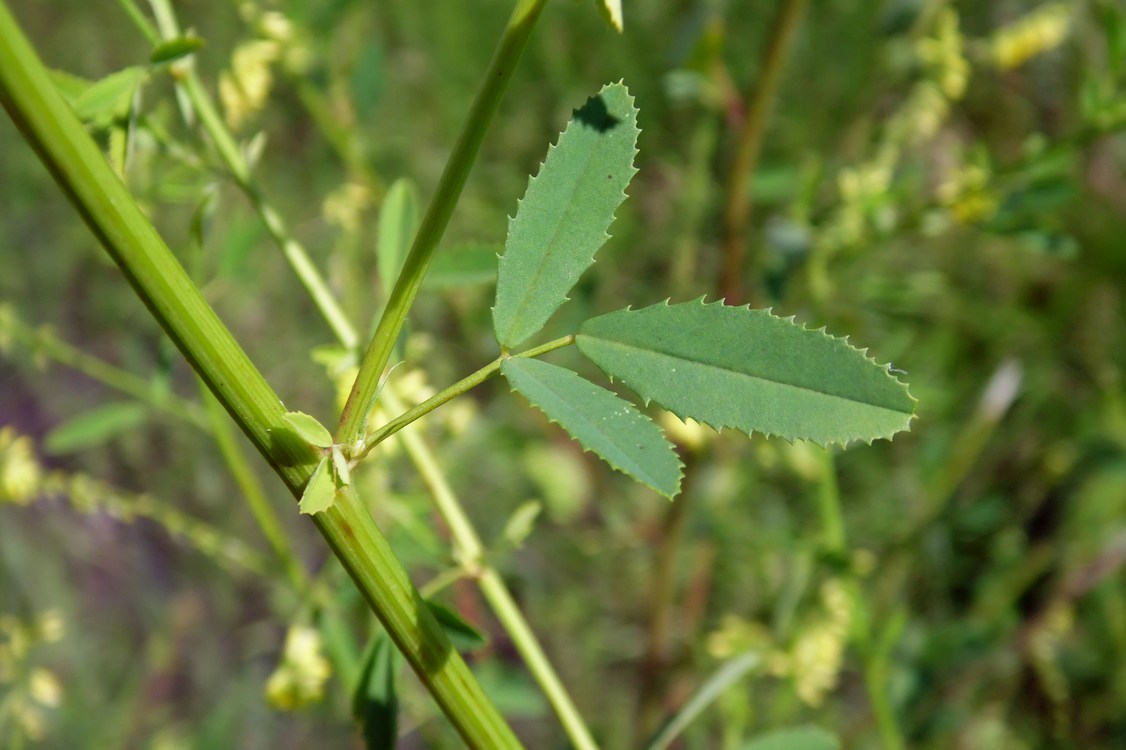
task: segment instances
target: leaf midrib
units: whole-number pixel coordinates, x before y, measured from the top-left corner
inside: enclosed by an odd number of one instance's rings
[[[578,334],[577,339],[585,338],[630,352],[659,357],[665,357],[674,361],[744,377],[759,382],[842,400],[899,415],[913,416],[914,411],[904,411],[868,401],[821,390],[807,386],[795,384],[745,372],[716,364],[690,359],[655,348],[646,348],[617,340],[589,334]]]

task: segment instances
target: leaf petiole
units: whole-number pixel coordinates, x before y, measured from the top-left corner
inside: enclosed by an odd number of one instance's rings
[[[363,450],[352,456],[353,463],[362,459],[378,444],[411,423],[422,417],[456,397],[470,390],[498,373],[504,360],[512,357],[533,358],[575,343],[575,335],[571,334],[517,354],[502,353],[500,357],[470,375],[455,383],[375,430],[364,442]]]

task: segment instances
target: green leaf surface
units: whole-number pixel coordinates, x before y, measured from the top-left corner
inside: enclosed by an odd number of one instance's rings
[[[489,643],[487,637],[479,630],[469,623],[454,610],[436,601],[427,599],[426,604],[457,650],[463,652],[481,648]]]
[[[355,720],[360,724],[365,750],[394,750],[398,737],[398,700],[395,685],[395,678],[399,662],[395,648],[385,631],[380,631],[371,640],[365,652],[361,673],[353,691],[352,709]]]
[[[299,510],[301,514],[311,515],[325,511],[332,506],[335,499],[336,488],[330,467],[330,460],[327,456],[321,459],[306,486],[299,502]]]
[[[633,164],[639,131],[636,122],[637,112],[630,94],[622,82],[606,86],[578,110],[557,143],[550,150],[538,175],[531,179],[527,191],[510,223],[505,252],[499,262],[496,301],[493,311],[495,336],[502,347],[513,348],[540,330],[555,311],[568,299],[567,294],[581,275],[593,262],[595,252],[606,242],[615,211],[625,198],[625,189],[636,170]]]
[[[380,211],[378,225],[377,263],[384,304],[389,297],[402,267],[405,258],[418,226],[418,203],[417,194],[413,184],[409,179],[402,178],[395,181],[388,190]]]
[[[149,408],[140,402],[124,401],[93,408],[63,422],[48,432],[44,439],[44,450],[51,455],[62,455],[76,452],[102,444],[114,437],[137,427],[146,420]]]
[[[654,401],[683,419],[691,418],[717,429],[732,427],[745,432],[808,440],[824,445],[888,437],[909,427],[915,402],[904,385],[862,351],[819,330],[810,330],[765,311],[698,301],[674,305],[664,303],[637,310],[622,310],[585,321],[576,340],[579,349],[611,377],[622,380],[647,402]]]
[[[838,738],[825,730],[815,727],[799,727],[770,732],[753,738],[742,745],[742,750],[839,750],[841,744]]]
[[[188,34],[159,42],[150,53],[150,63],[155,64],[169,63],[190,55],[204,46],[204,40],[192,34]]]
[[[586,449],[593,452],[613,467],[670,498],[679,492],[681,465],[673,447],[665,438],[659,427],[627,401],[566,369],[535,359],[518,357],[506,359],[500,369],[513,388],[565,430]]]
[[[286,422],[290,424],[298,435],[309,444],[319,448],[326,449],[332,447],[333,441],[331,433],[315,418],[303,412],[287,412],[284,416]]]
[[[105,126],[112,120],[121,118],[129,112],[135,91],[147,74],[146,68],[139,66],[133,66],[114,73],[93,83],[75,99],[71,103],[75,112],[84,123],[93,123],[99,126]]]
[[[472,244],[443,248],[435,254],[423,282],[424,288],[437,289],[447,289],[490,284],[496,283],[498,257],[503,249],[500,245]]]

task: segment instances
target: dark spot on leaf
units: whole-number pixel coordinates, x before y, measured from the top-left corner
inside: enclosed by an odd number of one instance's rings
[[[606,132],[617,126],[622,120],[609,113],[601,94],[590,98],[580,109],[574,111],[573,116],[575,120],[599,132]]]

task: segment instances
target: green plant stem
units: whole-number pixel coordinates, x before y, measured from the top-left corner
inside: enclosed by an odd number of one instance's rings
[[[134,24],[148,40],[152,44],[157,44],[160,40],[160,34],[140,9],[134,0],[118,0],[118,4],[129,17]]]
[[[285,257],[338,339],[350,350],[359,345],[359,338],[325,281],[311,260],[305,248],[292,234],[282,217],[267,201],[261,189],[251,177],[250,168],[193,70],[180,82],[199,117],[200,123],[211,138],[218,152],[238,185],[263,221],[268,232],[281,249]]]
[[[580,750],[597,750],[590,733],[527,623],[496,572],[487,567],[481,569],[479,584],[498,618],[516,645],[531,672],[552,705],[573,745]],[[403,433],[407,448],[431,490],[463,558],[478,559],[483,557],[484,549],[471,523],[438,468],[437,463],[422,439],[411,433]],[[266,213],[277,215],[255,186],[239,150],[196,79],[191,100],[200,113],[201,121],[236,180],[252,197],[252,203],[269,227]],[[503,41],[489,70],[487,82],[504,75],[492,105],[494,111],[519,54]],[[384,426],[368,442],[369,448],[443,403],[439,394],[426,402],[427,408],[417,407]],[[543,2],[520,2],[509,21],[506,38],[513,27],[522,27],[523,46]],[[444,392],[451,398],[495,374],[501,363],[499,359]],[[341,312],[339,321],[329,321],[340,342],[351,349],[355,336],[351,325]],[[534,357],[574,343],[574,336],[567,336],[513,356]],[[479,109],[488,86],[483,86],[451,160],[467,150],[462,145]],[[402,412],[404,407],[387,389],[382,397],[392,412]],[[471,155],[475,155],[487,123],[487,119],[475,126],[480,131]],[[337,305],[317,305],[327,319]],[[282,246],[287,240],[288,234],[271,232],[273,238]],[[460,178],[462,186],[473,160],[469,157]],[[310,265],[305,272],[308,277],[320,278],[315,268]],[[480,380],[467,386],[466,381],[486,371]],[[451,201],[450,212],[460,192],[460,184]],[[498,59],[509,61],[499,71]],[[441,184],[435,202],[443,192]],[[465,387],[453,392],[460,385]]]
[[[210,95],[206,92],[192,65],[188,64],[174,70],[173,75],[179,90],[184,93],[226,168],[259,216],[322,315],[342,344],[349,349],[355,349],[359,344],[359,337],[302,244],[293,236],[281,215],[270,205],[257,182],[253,179],[250,167],[235,139],[219,114]],[[150,0],[162,35],[166,39],[174,38],[179,31],[169,0]]]
[[[299,498],[319,455],[290,431],[284,419],[285,407],[194,285],[56,89],[45,68],[11,16],[6,4],[0,0],[0,101],[96,237],[121,269],[143,302],[232,417],[294,495]],[[312,519],[422,681],[467,743],[474,748],[520,748],[520,743],[483,692],[413,587],[369,514],[349,491],[340,493],[333,507]]]
[[[902,750],[906,745],[888,694],[888,661],[890,650],[902,627],[902,616],[898,614],[890,620],[882,637],[877,641],[873,639],[871,619],[865,616],[852,627],[852,636],[855,641],[863,663],[864,680],[870,706],[880,734],[884,750]],[[843,556],[848,552],[846,531],[842,512],[833,453],[825,448],[822,453],[822,471],[817,490],[824,549],[832,555]],[[853,611],[859,614],[868,611],[859,582],[851,575],[844,583],[853,604]]]
[[[409,424],[422,417],[456,397],[465,393],[499,372],[502,363],[508,357],[502,356],[473,373],[398,416],[374,431],[366,440],[364,450],[356,458],[363,458],[377,445]],[[572,334],[552,341],[538,347],[510,356],[532,358],[575,343],[575,336]]]
[[[781,77],[782,68],[808,0],[782,0],[770,31],[759,74],[746,98],[747,109],[744,121],[737,135],[736,147],[726,181],[726,199],[723,215],[723,258],[718,286],[722,297],[730,304],[742,303],[745,294],[743,280],[747,270],[746,235],[751,213],[751,199],[748,189],[757,165],[769,117]],[[754,276],[761,262],[759,257],[751,257],[750,270]],[[756,305],[755,295],[747,294],[747,301]]]
[[[424,217],[363,359],[355,382],[343,410],[335,439],[340,445],[353,445],[358,437],[393,348],[419,289],[428,266],[445,230],[490,124],[546,0],[518,0],[506,26]]]
[[[667,680],[664,676],[669,660],[669,639],[676,597],[678,560],[689,510],[691,506],[699,455],[689,454],[684,461],[684,476],[681,494],[674,499],[663,520],[653,564],[648,600],[650,605],[645,642],[645,649],[638,672],[638,691],[637,726],[640,736],[650,736],[657,728],[662,716],[662,699]]]
[[[16,318],[14,312],[5,318],[7,331],[18,341],[53,360],[113,389],[130,396],[156,409],[183,420],[201,429],[208,429],[208,417],[197,405],[184,400],[174,394],[156,390],[149,381],[86,353],[64,341],[43,328],[35,329]]]
[[[499,573],[485,561],[486,549],[426,443],[415,431],[409,430],[399,434],[405,450],[434,499],[439,512],[448,526],[457,557],[468,572],[476,578],[479,588],[525,662],[530,672],[553,707],[568,737],[576,750],[598,750],[590,732]],[[386,388],[381,397],[387,407],[399,412],[404,406],[391,388]]]

